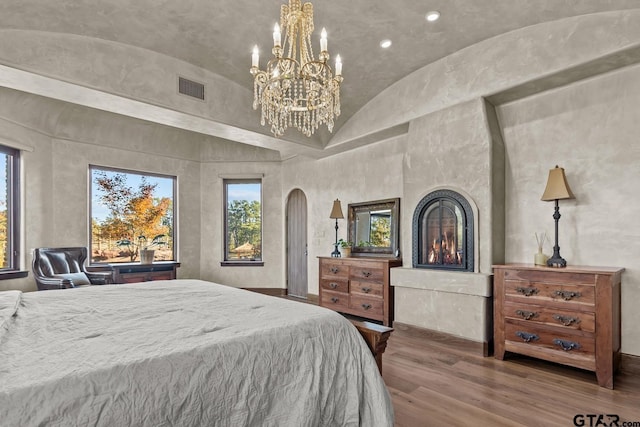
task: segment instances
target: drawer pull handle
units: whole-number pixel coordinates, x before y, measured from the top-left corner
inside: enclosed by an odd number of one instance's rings
[[[554,292],[556,296],[561,296],[565,301],[569,301],[573,298],[577,298],[581,296],[581,292],[567,291],[558,290]]]
[[[331,273],[336,274],[339,272],[339,268],[337,267],[331,267],[330,269]]]
[[[575,317],[561,315],[559,314],[555,314],[551,317],[553,317],[553,319],[559,322],[565,326],[569,326],[574,323],[580,323],[580,319]]]
[[[521,331],[518,331],[514,334],[519,337],[525,342],[537,341],[540,338],[535,334],[529,333]]]
[[[329,286],[332,289],[336,289],[338,287],[337,283],[331,282],[330,281]]]
[[[533,318],[538,316],[538,313],[536,312],[527,311],[523,310],[518,310],[517,309],[516,314],[520,316],[525,320],[529,320]]]
[[[371,288],[369,287],[362,287],[361,289],[364,293],[368,293],[371,292]]]
[[[361,305],[364,310],[368,310],[369,309],[373,306],[370,304],[363,303],[362,305],[361,303]]]
[[[575,349],[579,349],[581,346],[579,343],[560,339],[555,338],[553,341],[554,344],[559,346],[565,351],[570,351]]]
[[[515,290],[519,293],[527,297],[531,296],[538,293],[540,291],[536,288],[532,287],[516,287]]]
[[[363,276],[368,278],[371,274],[371,272],[369,271],[364,271],[363,269],[362,274]]]
[[[339,298],[336,297],[332,297],[331,300],[333,303],[338,303],[339,299]]]

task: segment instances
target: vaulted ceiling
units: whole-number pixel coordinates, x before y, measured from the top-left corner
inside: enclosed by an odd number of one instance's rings
[[[336,124],[334,134],[360,109],[386,88],[424,66],[483,40],[524,27],[573,16],[640,7],[639,0],[349,0],[317,0],[313,2],[316,34],[325,26],[329,35],[329,50],[332,55],[340,54],[343,60],[342,113]],[[247,89],[246,105],[251,105],[253,84],[249,71],[252,45],[260,46],[262,64],[270,55],[273,24],[279,19],[280,6],[285,0],[54,0],[5,0],[0,15],[0,30],[16,30],[80,36],[90,40],[102,40],[137,47],[175,58],[216,74]],[[246,121],[246,128],[270,136],[268,127],[256,127],[257,113],[238,119]],[[325,130],[313,137],[323,146],[333,137]],[[432,23],[426,21],[425,14],[433,10],[440,11],[441,19]],[[382,49],[379,42],[384,39],[392,40],[391,48]],[[299,135],[290,135],[291,130],[282,138],[301,142]]]

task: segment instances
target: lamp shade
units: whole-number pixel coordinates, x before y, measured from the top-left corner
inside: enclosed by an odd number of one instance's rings
[[[574,196],[567,182],[564,169],[557,166],[549,171],[548,180],[543,194],[541,198],[542,201],[551,201],[565,199],[573,199]]]
[[[333,203],[333,205],[330,216],[331,219],[342,219],[344,218],[341,206],[340,200],[336,199]]]

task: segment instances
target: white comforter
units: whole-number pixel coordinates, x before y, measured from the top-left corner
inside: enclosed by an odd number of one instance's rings
[[[340,315],[322,308],[196,280],[178,280],[26,293],[15,291],[0,292],[0,426],[7,426],[279,426],[388,426],[393,424],[393,412],[389,396],[370,352],[355,328]]]

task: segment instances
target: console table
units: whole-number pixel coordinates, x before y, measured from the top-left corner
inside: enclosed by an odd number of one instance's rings
[[[176,279],[176,271],[180,264],[179,262],[168,261],[168,262],[159,261],[150,264],[132,263],[110,264],[114,272],[114,282],[119,284],[126,283],[132,283],[159,280],[169,280]]]

